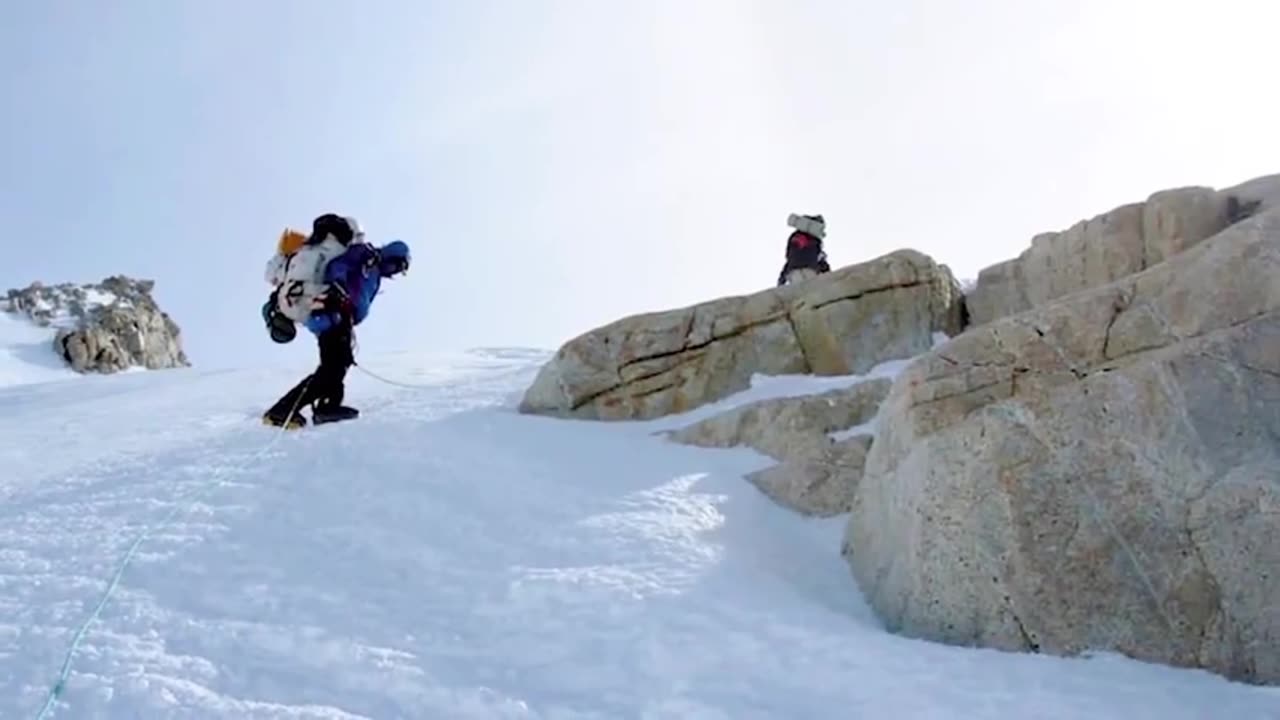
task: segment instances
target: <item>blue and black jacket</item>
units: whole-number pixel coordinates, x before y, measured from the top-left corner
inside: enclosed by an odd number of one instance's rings
[[[306,327],[317,336],[342,323],[345,315],[354,327],[365,319],[380,288],[381,280],[407,270],[409,262],[409,248],[404,242],[396,240],[379,249],[364,243],[351,244],[344,253],[329,262],[324,271],[324,283],[330,286],[324,307],[313,312],[306,321]]]

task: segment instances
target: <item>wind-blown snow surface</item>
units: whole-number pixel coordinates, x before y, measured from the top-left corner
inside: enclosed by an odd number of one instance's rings
[[[78,377],[54,351],[53,342],[56,332],[56,328],[40,327],[23,317],[8,311],[0,304],[0,388],[29,383]]]
[[[0,718],[33,719],[43,705],[75,631],[94,607],[130,543],[147,527],[154,529],[73,660],[69,681],[50,718],[328,718],[750,719],[755,718],[1280,718],[1280,690],[1233,684],[1210,674],[1147,665],[1111,656],[1073,660],[956,648],[891,636],[870,615],[838,555],[841,520],[807,521],[776,507],[739,476],[769,463],[753,453],[672,446],[650,433],[673,422],[602,424],[520,416],[511,408],[545,356],[521,351],[489,351],[460,355],[366,357],[370,370],[415,389],[389,386],[353,370],[347,396],[366,413],[359,421],[282,435],[256,423],[261,408],[298,379],[285,371],[167,371],[0,388]],[[773,379],[751,393],[777,395],[849,381]],[[154,525],[177,507],[172,524]]]

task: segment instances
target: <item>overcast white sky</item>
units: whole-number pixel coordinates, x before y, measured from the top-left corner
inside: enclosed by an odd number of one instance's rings
[[[467,0],[463,1],[205,0],[17,0],[0,5],[0,210],[4,219],[0,289],[42,281],[94,281],[115,272],[156,279],[159,299],[183,327],[192,359],[204,366],[314,360],[313,342],[274,346],[261,326],[262,270],[280,229],[331,211],[359,216],[377,243],[402,238],[414,249],[415,267],[380,297],[359,333],[363,351],[503,345],[554,347],[574,334],[629,313],[665,308],[772,286],[781,264],[788,212],[822,212],[829,223],[828,253],[836,266],[863,261],[908,245],[930,254],[964,277],[1021,251],[1036,232],[1057,229],[1162,188],[1191,184],[1223,186],[1280,170],[1279,3],[1269,0],[900,0],[873,2],[810,0]]]

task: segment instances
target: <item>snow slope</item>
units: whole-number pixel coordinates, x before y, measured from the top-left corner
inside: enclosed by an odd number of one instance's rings
[[[544,355],[506,349],[455,355],[364,355],[367,368],[404,388],[353,371],[348,396],[366,412],[359,421],[283,435],[255,421],[262,407],[298,379],[282,370],[211,372],[176,370],[0,388],[0,719],[37,718],[73,639],[139,533],[151,530],[71,661],[68,683],[45,717],[178,719],[535,718],[548,720],[822,718],[1280,718],[1280,689],[1237,685],[1203,672],[1176,670],[1109,656],[1067,659],[948,647],[888,635],[869,613],[838,555],[841,522],[804,520],[774,506],[739,476],[769,462],[749,451],[706,450],[666,444],[651,433],[674,422],[602,424],[520,416],[511,408]],[[832,386],[849,379],[773,379],[726,403]]]
[[[78,376],[53,351],[53,342],[57,330],[53,327],[42,328],[23,317],[5,310],[0,302],[0,388],[16,385],[67,379]]]

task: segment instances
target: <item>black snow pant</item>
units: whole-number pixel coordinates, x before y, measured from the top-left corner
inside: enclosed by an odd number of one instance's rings
[[[349,320],[344,321],[320,334],[317,338],[320,358],[319,367],[278,400],[267,413],[272,417],[283,418],[313,404],[322,407],[335,407],[341,405],[345,394],[344,382],[347,371],[354,363],[352,347],[352,330]]]

